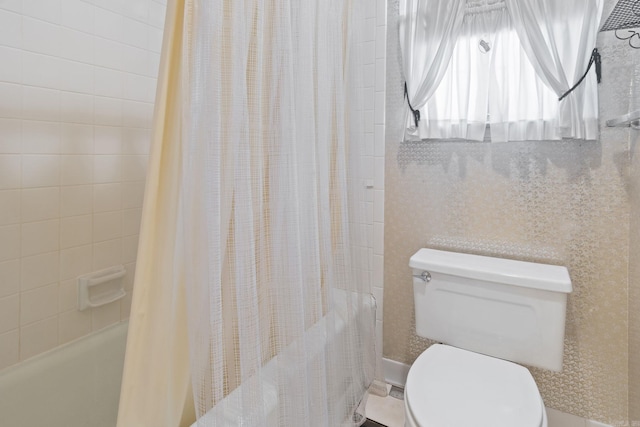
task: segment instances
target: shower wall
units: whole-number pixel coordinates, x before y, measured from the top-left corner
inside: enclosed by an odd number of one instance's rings
[[[128,317],[149,145],[155,86],[161,46],[166,0],[3,0],[0,4],[0,368],[1,369],[119,321]],[[124,300],[81,312],[76,310],[76,276],[118,264],[127,266],[126,288],[129,294]]]
[[[491,143],[438,141],[401,143],[403,119],[406,111],[397,35],[398,0],[389,0],[388,17],[387,106],[384,276],[385,302],[384,357],[409,364],[432,343],[416,335],[409,257],[422,246],[563,265],[568,267],[575,288],[568,302],[563,372],[557,373],[536,369],[531,369],[547,406],[568,413],[613,425],[629,425],[629,419],[638,421],[638,386],[640,378],[638,320],[640,268],[636,259],[639,251],[637,217],[640,212],[637,191],[638,167],[635,157],[630,178],[629,128],[609,128],[604,125],[605,120],[628,112],[634,50],[609,33],[600,35],[598,43],[602,56],[603,80],[600,89],[601,134],[599,141],[570,141]],[[606,1],[605,15],[611,10],[616,1]],[[630,221],[632,225],[631,254],[629,250]]]

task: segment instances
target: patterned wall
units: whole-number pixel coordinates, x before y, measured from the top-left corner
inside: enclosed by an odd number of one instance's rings
[[[630,208],[629,185],[629,129],[602,127],[600,141],[529,142],[498,144],[467,142],[400,143],[404,110],[397,38],[397,0],[389,0],[388,20],[386,170],[385,215],[385,311],[384,357],[410,364],[431,342],[416,336],[409,258],[419,248],[428,247],[563,265],[568,267],[575,287],[568,304],[564,365],[562,373],[531,369],[547,406],[582,417],[620,425],[628,420],[629,377],[628,336],[628,277]],[[627,111],[632,68],[628,46],[606,33],[599,40],[603,61],[603,82],[600,88],[601,122]],[[640,373],[640,367],[631,366],[632,373]],[[614,2],[608,2],[607,14]]]

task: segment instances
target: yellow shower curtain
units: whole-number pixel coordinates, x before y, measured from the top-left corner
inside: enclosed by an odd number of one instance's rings
[[[168,3],[155,109],[153,139],[143,212],[132,305],[117,427],[163,427],[190,426],[195,420],[189,367],[187,323],[184,281],[180,279],[182,272],[174,262],[177,232],[179,174],[181,166],[181,113],[180,88],[185,10],[191,0],[172,0]]]

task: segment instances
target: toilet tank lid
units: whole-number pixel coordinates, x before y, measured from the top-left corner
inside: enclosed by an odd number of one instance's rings
[[[422,248],[411,257],[409,264],[412,268],[467,278],[530,288],[565,293],[570,293],[572,289],[572,284],[566,267],[553,265],[535,263],[499,258]]]

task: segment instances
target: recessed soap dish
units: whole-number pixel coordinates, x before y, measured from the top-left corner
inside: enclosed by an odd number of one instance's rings
[[[126,269],[123,265],[119,265],[78,277],[78,310],[82,311],[88,308],[94,308],[114,302],[126,296],[126,292],[124,289],[123,279],[126,273]]]

